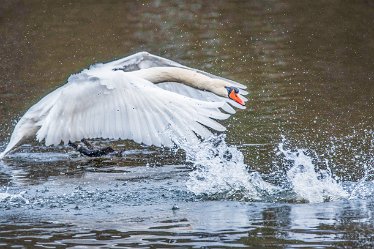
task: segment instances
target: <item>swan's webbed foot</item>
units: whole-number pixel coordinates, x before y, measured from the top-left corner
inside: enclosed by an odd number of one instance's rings
[[[97,148],[96,148],[87,141],[84,139],[81,140],[85,146],[75,143],[69,142],[69,145],[73,147],[75,149],[82,154],[86,156],[93,157],[98,157],[102,156],[107,155],[114,152],[114,151],[111,147]]]

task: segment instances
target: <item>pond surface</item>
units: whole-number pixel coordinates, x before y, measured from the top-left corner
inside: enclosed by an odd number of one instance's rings
[[[374,4],[366,0],[348,1],[341,0],[323,1],[174,1],[35,1],[3,0],[0,9],[0,152],[4,148],[17,121],[29,107],[46,94],[64,83],[70,74],[78,72],[92,64],[120,58],[139,51],[147,51],[248,85],[249,101],[246,109],[222,123],[228,128],[227,132],[193,147],[181,146],[181,150],[171,150],[140,146],[128,141],[115,142],[115,147],[128,150],[121,157],[85,158],[67,147],[46,147],[35,142],[22,146],[0,162],[0,246],[55,248],[125,247],[158,248],[162,247],[315,248],[370,248],[374,247],[374,34]]]

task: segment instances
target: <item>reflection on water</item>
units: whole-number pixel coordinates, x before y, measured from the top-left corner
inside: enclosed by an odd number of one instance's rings
[[[137,247],[196,247],[243,246],[280,248],[297,246],[304,247],[323,247],[370,248],[373,244],[373,140],[374,93],[373,74],[374,8],[369,1],[244,1],[184,2],[146,1],[42,1],[4,0],[0,6],[0,138],[0,147],[5,146],[15,122],[25,110],[43,96],[63,83],[69,75],[93,63],[107,61],[144,50],[247,84],[250,93],[248,109],[225,122],[228,129],[225,148],[231,153],[218,158],[207,154],[186,164],[184,153],[124,144],[128,151],[122,158],[86,159],[66,148],[46,148],[37,144],[23,146],[4,162],[0,162],[0,245],[48,246],[54,248],[69,246]]]

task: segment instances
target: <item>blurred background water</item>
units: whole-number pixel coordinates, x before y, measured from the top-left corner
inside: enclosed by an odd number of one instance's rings
[[[4,148],[17,121],[28,108],[46,94],[64,83],[70,74],[78,72],[92,64],[117,59],[139,51],[147,51],[248,85],[249,99],[247,108],[223,123],[228,127],[227,133],[193,148],[175,151],[139,146],[127,141],[118,143],[117,147],[129,149],[123,158],[86,159],[68,148],[48,148],[36,143],[23,146],[0,164],[0,246],[12,245],[59,248],[68,247],[213,247],[326,248],[330,247],[367,248],[374,246],[373,194],[374,140],[373,124],[374,108],[374,3],[365,0],[299,1],[108,1],[37,1],[3,0],[0,6],[0,151]]]

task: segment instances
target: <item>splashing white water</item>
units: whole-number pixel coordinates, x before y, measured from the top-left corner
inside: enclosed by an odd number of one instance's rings
[[[225,136],[221,136],[212,138],[195,146],[180,146],[186,151],[187,159],[194,165],[195,170],[190,173],[188,181],[186,183],[188,190],[199,196],[207,196],[210,198],[244,200],[278,200],[278,196],[291,194],[293,200],[309,202],[313,203],[348,198],[349,194],[335,178],[328,167],[324,170],[318,169],[313,162],[313,157],[307,153],[306,149],[298,149],[293,151],[289,149],[285,149],[285,138],[278,144],[278,155],[288,161],[290,166],[285,172],[284,182],[282,182],[277,186],[264,181],[261,173],[254,171],[250,171],[250,167],[244,163],[244,158],[242,153],[238,150],[236,146],[227,145],[225,141]]]
[[[21,192],[17,194],[12,194],[8,193],[8,190],[4,191],[6,192],[0,192],[0,203],[3,202],[16,203],[29,204],[29,201],[25,198],[23,196],[25,193],[25,191]]]
[[[197,195],[207,195],[211,197],[232,199],[257,200],[263,199],[263,196],[273,194],[278,191],[278,188],[264,181],[258,172],[250,172],[247,166],[244,162],[243,154],[234,146],[228,146],[225,141],[223,135],[207,140],[194,147],[186,149],[188,161],[192,162],[196,170],[192,171],[187,182],[187,188]]]
[[[312,158],[305,149],[298,149],[294,151],[285,149],[285,144],[286,140],[283,136],[282,141],[278,146],[278,155],[282,154],[285,158],[287,160],[291,162],[291,167],[286,173],[287,179],[291,185],[292,190],[296,195],[296,199],[305,200],[312,203],[321,202],[329,200],[335,200],[349,197],[349,193],[345,191],[340,183],[334,179],[334,177],[329,167],[324,170],[317,170]]]

